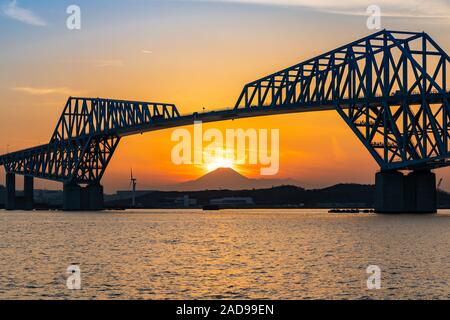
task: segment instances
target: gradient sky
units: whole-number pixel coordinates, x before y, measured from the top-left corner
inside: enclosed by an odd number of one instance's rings
[[[0,0],[0,98],[0,154],[48,142],[68,96],[73,95],[175,103],[182,113],[232,107],[245,83],[372,33],[366,26],[365,8],[374,2],[362,0],[320,1],[293,0],[153,1],[136,0],[62,1]],[[341,182],[373,183],[377,165],[335,111],[256,118],[208,125],[204,127],[231,128],[279,128],[281,149],[279,178],[295,178],[308,187],[319,187]],[[133,167],[140,189],[192,179],[206,173],[206,168],[192,165],[174,166],[171,161],[171,129],[123,139],[108,169],[103,181],[106,190],[127,189],[129,185],[129,168]],[[448,0],[406,1],[377,1],[383,11],[382,28],[427,32],[449,53],[450,5]],[[66,9],[71,3],[81,6],[82,26],[80,32],[66,29]],[[239,168],[247,176],[258,178],[259,168],[254,165]],[[444,180],[444,188],[450,189],[449,169],[436,171]],[[60,185],[37,180],[37,187],[56,188]],[[0,183],[4,183],[3,170],[0,175]]]

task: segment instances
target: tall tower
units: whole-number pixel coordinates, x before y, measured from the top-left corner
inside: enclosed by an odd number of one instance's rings
[[[131,186],[132,192],[132,207],[135,207],[136,205],[136,189],[137,179],[133,177],[133,172],[131,168],[130,188]]]

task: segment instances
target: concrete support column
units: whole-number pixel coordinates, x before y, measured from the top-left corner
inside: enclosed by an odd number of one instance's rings
[[[24,179],[24,209],[27,210],[33,210],[34,206],[34,184],[33,177],[29,176],[25,176]]]
[[[103,210],[103,203],[104,199],[103,188],[104,187],[99,184],[94,184],[96,185],[90,185],[86,187],[85,192],[87,193],[88,203],[88,210],[98,211],[99,210]]]
[[[15,185],[15,174],[13,173],[6,173],[6,184],[5,205],[5,209],[8,210],[15,210],[16,208]]]
[[[384,171],[376,173],[375,182],[375,211],[379,213],[395,213],[404,211],[404,177],[402,173],[397,171]]]
[[[68,184],[64,184],[63,189],[63,210],[66,211],[77,211],[81,210],[81,188],[79,185],[70,183]]]
[[[437,200],[436,179],[435,174],[427,170],[411,171],[406,177],[401,172],[395,171],[384,171],[376,173],[375,200],[375,211],[378,213],[437,213]]]
[[[416,213],[437,213],[437,199],[436,178],[435,174],[429,171],[413,171],[406,176],[405,186],[408,190],[408,199],[406,199],[406,206],[409,208],[413,207]]]
[[[83,188],[76,184],[65,184],[63,191],[63,211],[97,211],[103,209],[103,187],[99,184],[88,185],[87,187]]]

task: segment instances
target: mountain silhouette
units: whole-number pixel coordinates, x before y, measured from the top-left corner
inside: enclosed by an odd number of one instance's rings
[[[254,179],[248,178],[241,174],[230,168],[219,168],[195,180],[189,181],[175,185],[163,187],[165,190],[176,191],[190,191],[213,190],[235,190],[258,189],[270,188],[276,186],[289,185],[300,186],[297,181],[290,179]]]

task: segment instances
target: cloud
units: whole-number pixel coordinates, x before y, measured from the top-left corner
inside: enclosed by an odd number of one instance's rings
[[[45,26],[47,23],[40,17],[36,14],[30,10],[19,7],[17,0],[12,0],[10,3],[2,8],[2,12],[8,17],[30,25],[39,26]]]
[[[366,10],[368,6],[376,4],[381,8],[382,15],[388,17],[401,17],[424,18],[450,18],[450,2],[446,0],[377,0],[375,4],[373,0],[317,0],[313,1],[309,0],[206,0],[216,2],[228,2],[269,5],[298,6],[335,14],[352,15],[366,15]]]
[[[73,90],[69,88],[65,87],[46,88],[42,87],[15,87],[10,89],[12,89],[12,90],[32,95],[37,95],[39,96],[56,94],[71,96],[78,95],[81,93]]]
[[[140,51],[144,54],[152,54],[152,51],[148,50],[144,50],[144,49]]]
[[[94,64],[96,68],[97,67],[101,68],[108,67],[120,67],[124,66],[124,62],[121,60],[96,60]]]
[[[61,59],[63,60],[58,60],[62,63],[73,65],[76,64],[84,64],[88,65],[92,67],[98,68],[117,67],[121,67],[125,66],[125,62],[123,60],[119,59]]]

